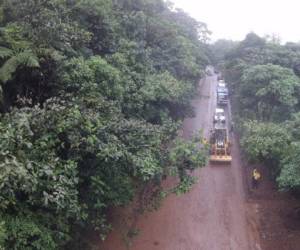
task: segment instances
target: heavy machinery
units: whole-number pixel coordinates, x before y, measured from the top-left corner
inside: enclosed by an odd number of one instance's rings
[[[215,123],[214,128],[211,132],[210,137],[210,162],[228,163],[230,164],[232,160],[230,148],[230,143],[228,135],[228,130],[226,124],[220,123]]]

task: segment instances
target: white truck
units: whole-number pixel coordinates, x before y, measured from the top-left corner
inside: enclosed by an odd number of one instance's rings
[[[225,80],[221,80],[218,82],[217,89],[217,104],[220,105],[227,105],[228,103],[228,89],[225,82],[223,81]]]

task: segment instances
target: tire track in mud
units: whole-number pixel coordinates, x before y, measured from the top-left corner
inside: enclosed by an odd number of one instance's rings
[[[189,193],[181,196],[171,195],[163,202],[159,210],[145,214],[139,217],[136,225],[140,232],[133,240],[129,247],[125,245],[120,234],[123,228],[118,228],[114,230],[103,244],[99,244],[99,250],[215,250],[261,250],[255,246],[257,241],[254,235],[256,229],[252,229],[248,226],[250,217],[251,223],[255,225],[255,220],[250,216],[254,216],[251,210],[252,208],[247,207],[243,185],[240,153],[236,141],[234,141],[232,153],[233,159],[231,166],[213,165],[209,165],[200,170],[196,170],[194,175],[199,178],[198,182]],[[195,117],[186,119],[183,124],[183,129],[182,133],[183,137],[187,139],[199,130],[203,130],[204,135],[208,137],[209,131],[212,126],[213,113],[216,106],[216,75],[205,79],[200,85],[198,95],[192,102],[195,110]]]

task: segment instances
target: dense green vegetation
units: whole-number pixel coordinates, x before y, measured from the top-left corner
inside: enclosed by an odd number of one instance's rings
[[[109,208],[126,204],[147,185],[159,186],[162,179],[171,174],[178,176],[179,182],[176,192],[185,192],[194,181],[188,175],[190,171],[206,163],[205,148],[199,149],[195,142],[185,142],[176,138],[181,119],[192,113],[189,101],[208,61],[206,43],[208,32],[205,25],[196,21],[180,10],[174,10],[161,0],[0,0],[0,7],[0,112],[0,248],[21,250],[30,249],[82,249],[86,248],[82,232],[95,229],[103,238],[110,227],[105,216]],[[287,94],[296,86],[292,81],[294,76],[289,71]],[[294,102],[286,105],[293,109]]]
[[[224,63],[220,66],[223,67],[225,78],[230,85],[235,116],[241,135],[241,143],[246,153],[251,161],[257,161],[265,163],[270,168],[272,173],[276,178],[280,188],[284,190],[300,190],[300,171],[299,158],[300,150],[299,123],[300,115],[300,44],[292,43],[281,45],[276,41],[264,39],[251,32],[245,39],[231,48],[228,48],[228,44],[233,44],[229,41],[224,44],[222,49]]]

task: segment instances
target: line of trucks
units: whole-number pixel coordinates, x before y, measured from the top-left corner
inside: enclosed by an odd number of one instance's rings
[[[210,162],[215,163],[223,163],[230,164],[232,160],[231,151],[231,145],[229,137],[229,120],[226,114],[225,110],[227,110],[227,114],[229,113],[228,108],[229,99],[228,96],[228,89],[224,80],[219,80],[216,89],[216,108],[213,119],[213,127],[210,131],[210,137],[209,141],[210,147]]]

